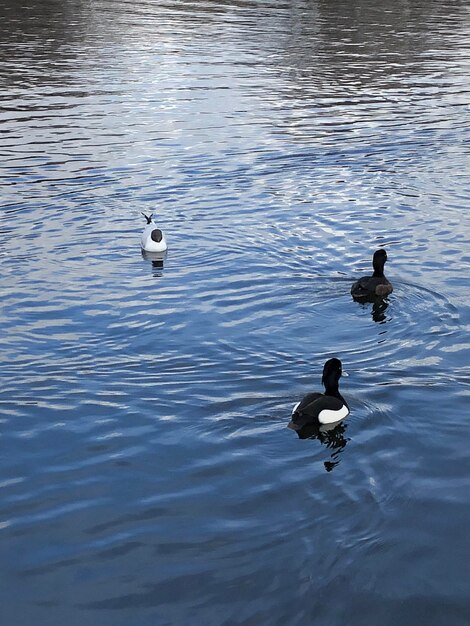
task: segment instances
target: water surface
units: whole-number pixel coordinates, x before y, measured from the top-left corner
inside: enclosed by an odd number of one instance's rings
[[[469,189],[469,15],[466,1],[303,0],[254,2],[4,0],[0,9],[1,287],[0,420],[3,451],[0,462],[1,622],[7,624],[193,625],[461,625],[470,623],[468,580],[468,530],[470,522],[468,431],[469,220],[466,205]],[[352,411],[342,430],[330,439],[299,439],[286,427],[292,405],[307,391],[319,389],[323,362],[335,354],[350,374],[341,384]],[[372,252],[381,245],[389,252],[386,270],[396,289],[382,308],[354,303],[349,294],[351,282],[370,268]],[[170,243],[164,263],[142,257],[138,244],[144,221],[139,212],[154,212]]]

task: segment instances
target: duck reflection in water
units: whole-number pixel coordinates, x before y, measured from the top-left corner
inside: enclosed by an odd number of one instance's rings
[[[141,252],[144,259],[151,262],[152,268],[152,273],[154,277],[159,277],[163,276],[164,264],[167,252],[149,252],[142,249]]]
[[[380,323],[385,323],[387,320],[387,316],[385,313],[389,305],[388,300],[381,298],[376,298],[372,304],[372,317],[375,322]]]
[[[300,439],[317,439],[328,448],[333,450],[329,461],[325,461],[324,465],[327,472],[332,471],[340,462],[340,455],[344,449],[349,439],[345,435],[347,424],[343,422],[339,423],[319,426],[312,424],[308,424],[296,432]]]
[[[375,296],[370,296],[367,298],[357,298],[353,297],[354,300],[359,303],[365,307],[369,304],[372,304],[371,316],[374,322],[383,324],[392,318],[386,315],[386,311],[389,306],[388,300],[381,297]]]

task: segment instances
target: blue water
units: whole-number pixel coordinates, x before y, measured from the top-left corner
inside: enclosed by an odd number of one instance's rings
[[[0,8],[1,291],[0,390],[0,623],[7,625],[193,626],[466,625],[470,623],[469,573],[470,479],[468,432],[470,286],[469,171],[470,22],[466,1],[313,0],[212,2],[96,0],[91,1],[5,0]],[[323,363],[337,355],[350,375],[340,385],[352,411],[339,433],[327,439],[300,439],[286,427],[292,406],[308,391],[320,390]],[[381,245],[389,252],[386,272],[395,290],[380,309],[354,302],[348,292],[353,280],[370,270],[373,251]],[[139,246],[143,212],[153,212],[170,245],[163,263],[142,256]]]

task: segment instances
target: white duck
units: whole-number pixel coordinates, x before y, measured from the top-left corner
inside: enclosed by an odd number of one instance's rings
[[[141,247],[144,251],[151,252],[163,252],[167,250],[167,244],[165,236],[162,230],[158,228],[153,219],[153,213],[149,217],[143,213],[142,214],[148,222],[142,234],[141,241]]]

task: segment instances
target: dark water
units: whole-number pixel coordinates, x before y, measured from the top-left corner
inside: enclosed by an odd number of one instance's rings
[[[0,10],[1,300],[0,622],[6,625],[334,625],[461,625],[470,623],[469,562],[470,494],[468,325],[470,320],[469,247],[469,15],[466,1],[299,0],[258,2],[3,0]],[[292,405],[307,391],[319,389],[323,362],[336,354],[350,375],[341,384],[352,411],[343,430],[330,440],[300,439],[286,427]],[[394,293],[380,310],[351,301],[349,284],[370,267],[371,253],[385,245]],[[156,212],[170,245],[163,268],[140,254],[141,211]]]

